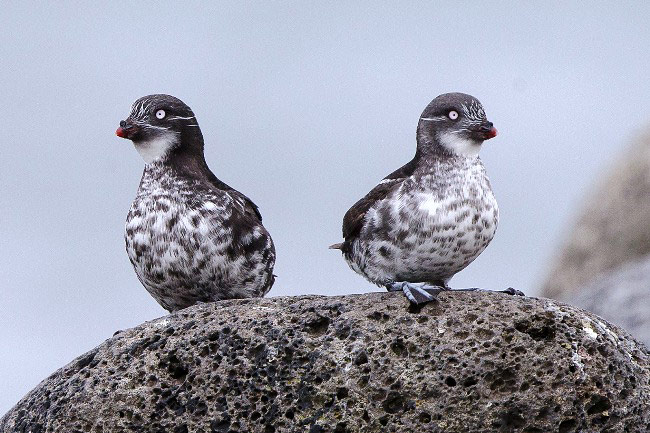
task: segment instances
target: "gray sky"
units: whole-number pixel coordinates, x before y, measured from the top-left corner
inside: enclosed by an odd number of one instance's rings
[[[350,270],[338,253],[326,247],[341,240],[340,225],[345,211],[386,175],[406,162],[414,155],[417,118],[425,106],[439,93],[461,91],[478,97],[501,134],[485,144],[481,153],[502,211],[496,239],[472,265],[453,279],[452,286],[514,287],[535,295],[553,251],[588,187],[608,163],[650,119],[649,2],[602,3],[458,2],[451,6],[429,2],[396,4],[335,2],[220,2],[185,4],[113,2],[39,4],[4,1],[0,18],[0,117],[2,121],[0,160],[0,342],[0,416],[48,374],[120,330],[166,314],[139,284],[124,251],[123,225],[144,165],[131,143],[113,135],[135,98],[152,93],[175,94],[194,109],[206,140],[206,158],[215,175],[256,201],[277,247],[276,283],[269,295],[340,294],[379,290]]]

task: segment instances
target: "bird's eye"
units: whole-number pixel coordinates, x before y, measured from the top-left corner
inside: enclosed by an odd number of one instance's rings
[[[161,109],[157,111],[156,114],[155,114],[158,119],[163,119],[166,115],[165,111]]]
[[[453,110],[448,113],[448,117],[452,120],[456,120],[458,117],[458,112],[457,112]]]

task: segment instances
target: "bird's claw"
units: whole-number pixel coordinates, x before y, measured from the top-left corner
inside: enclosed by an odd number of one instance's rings
[[[504,293],[509,295],[518,296],[526,296],[522,291],[510,287],[504,290],[496,290],[474,287],[471,288],[464,288],[452,289],[448,288],[445,290],[456,291],[467,291],[471,292],[475,291],[482,292],[493,292]]]
[[[505,290],[500,291],[503,293],[504,293],[515,296],[525,296],[525,294],[521,291],[510,287]]]
[[[444,288],[424,283],[396,282],[387,287],[389,291],[402,291],[410,302],[415,305],[422,305],[436,300],[438,293],[444,290]]]
[[[525,294],[521,291],[510,287],[504,290],[496,290],[480,288],[476,288],[456,289],[452,289],[450,290],[457,291],[472,291],[493,292],[497,292],[515,296],[525,296]]]

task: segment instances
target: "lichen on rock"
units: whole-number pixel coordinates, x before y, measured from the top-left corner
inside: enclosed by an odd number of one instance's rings
[[[311,296],[237,300],[198,305],[121,332],[44,380],[0,420],[1,432],[312,432],[512,432],[647,431],[650,426],[650,354],[624,331],[590,313],[554,301],[482,292],[442,293],[438,301],[414,310],[398,292],[331,297]]]

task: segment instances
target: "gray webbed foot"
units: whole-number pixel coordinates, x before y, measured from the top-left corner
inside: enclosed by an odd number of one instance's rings
[[[431,285],[426,283],[396,282],[386,287],[390,291],[403,291],[408,300],[413,304],[418,305],[424,304],[433,301],[437,299],[437,294],[447,289],[442,287]]]

